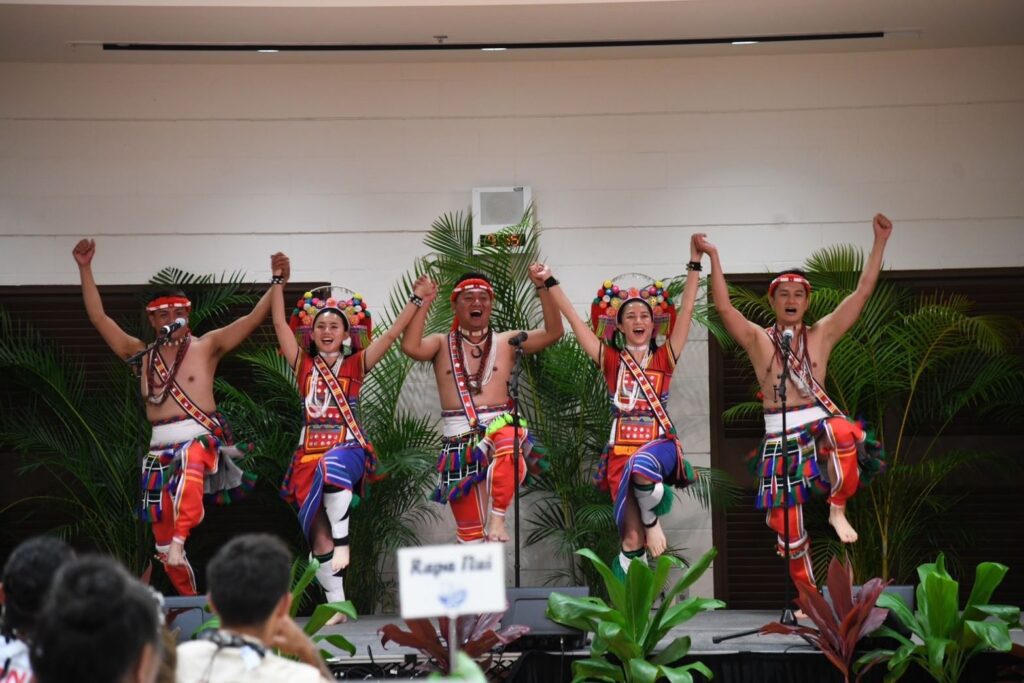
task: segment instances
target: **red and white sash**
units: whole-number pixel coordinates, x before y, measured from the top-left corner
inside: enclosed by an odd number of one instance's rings
[[[801,364],[794,353],[790,353],[788,357],[788,365],[791,373],[799,376],[810,389],[813,397],[821,407],[833,417],[846,415],[827,394],[823,388],[813,375],[810,369]],[[769,337],[775,345],[779,346],[775,326],[765,329]]]
[[[675,429],[658,395],[644,371],[627,351],[620,351],[620,359],[633,376],[635,382],[639,386],[658,421],[664,435],[668,438],[676,438]]]
[[[462,407],[471,429],[476,430],[480,429],[478,414],[471,395],[465,369],[457,358],[456,346],[459,342],[456,331],[452,331],[448,336],[448,351],[454,379]],[[486,362],[484,358],[480,362]]]
[[[337,377],[320,355],[315,355],[312,362],[323,378],[333,397],[349,432],[358,442],[362,448],[368,452],[372,450],[372,446],[356,419],[353,413]]]
[[[223,433],[220,423],[191,401],[175,380],[170,382],[169,391],[171,396],[187,415],[206,429],[212,434],[219,436]],[[154,350],[151,356],[151,363],[160,380],[165,383],[170,380],[170,372],[158,351]]]

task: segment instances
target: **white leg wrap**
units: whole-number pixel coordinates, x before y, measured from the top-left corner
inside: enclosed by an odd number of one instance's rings
[[[645,489],[636,484],[632,484],[632,489],[638,504],[640,512],[641,520],[645,527],[652,527],[657,521],[657,516],[654,510],[661,501],[664,495],[664,484],[658,481],[651,489]]]
[[[328,602],[337,602],[345,600],[343,570],[337,574],[333,573],[329,559],[322,561],[316,573],[317,579],[323,588]]]
[[[353,492],[344,488],[340,491],[325,493],[323,500],[335,545],[347,545],[349,532],[349,516],[351,503],[353,499]]]

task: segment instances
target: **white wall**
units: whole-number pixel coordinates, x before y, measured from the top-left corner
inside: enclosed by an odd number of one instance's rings
[[[871,215],[884,210],[897,224],[886,258],[893,268],[1024,266],[1024,46],[949,50],[695,59],[507,62],[497,53],[478,63],[263,66],[0,64],[0,285],[74,283],[78,278],[68,252],[78,236],[98,237],[97,276],[101,283],[140,283],[165,264],[201,272],[243,269],[263,279],[273,250],[291,254],[297,280],[325,280],[362,290],[372,303],[381,301],[395,279],[423,249],[420,239],[435,215],[468,207],[472,186],[523,184],[532,186],[544,228],[543,249],[580,308],[605,276],[636,269],[658,276],[681,272],[690,233],[705,230],[720,247],[727,272],[750,272],[796,265],[815,247],[840,241],[869,246]],[[708,464],[709,434],[706,339],[698,330],[685,354],[671,407],[687,452],[699,464]],[[686,498],[668,524],[671,539],[696,553],[710,545],[710,521]],[[544,552],[527,554],[526,584],[543,580]],[[450,527],[426,531],[430,541],[450,537]],[[710,595],[710,576],[697,591]]]

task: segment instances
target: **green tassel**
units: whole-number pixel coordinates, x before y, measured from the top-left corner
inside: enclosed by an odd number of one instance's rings
[[[661,500],[652,510],[659,517],[668,513],[671,509],[675,497],[669,487],[665,486],[664,494]]]

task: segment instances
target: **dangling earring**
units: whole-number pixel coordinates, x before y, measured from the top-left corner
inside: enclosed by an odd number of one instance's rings
[[[613,336],[612,343],[613,347],[618,350],[622,350],[625,346],[625,337],[624,333],[620,330],[616,329],[616,330]]]

